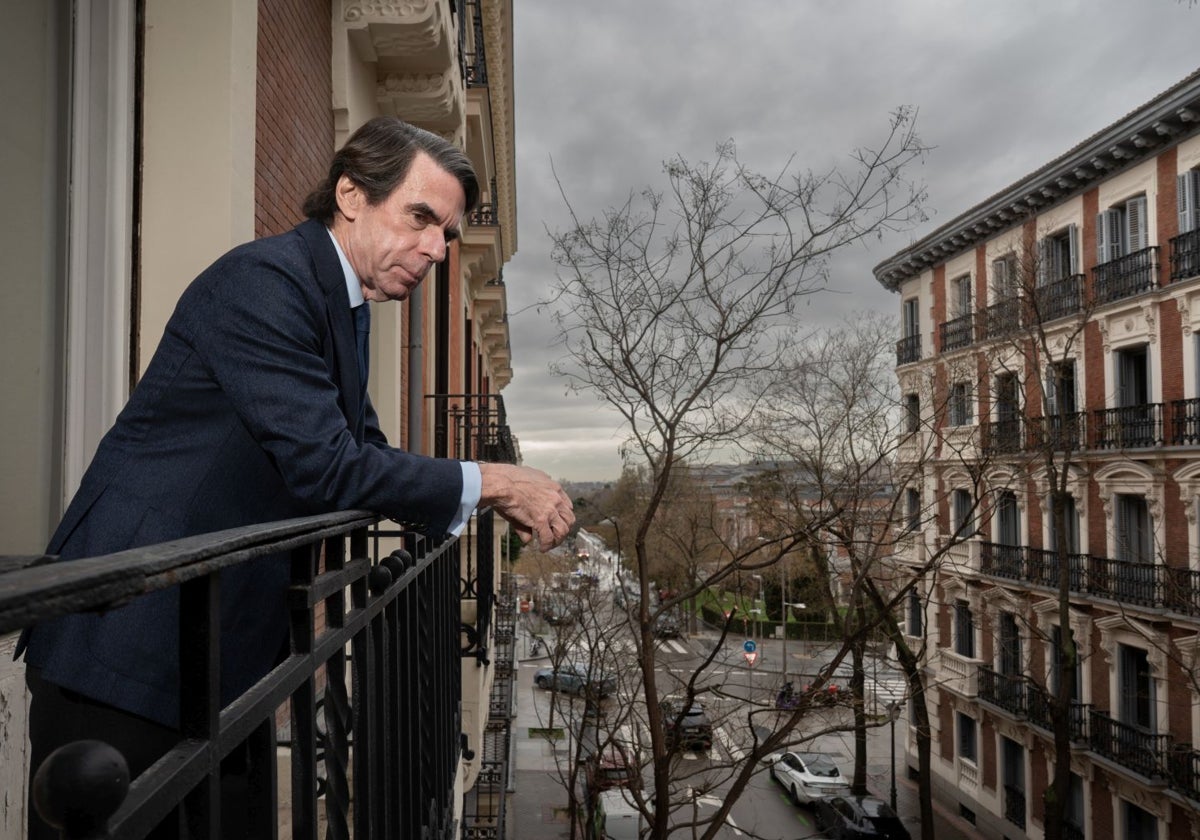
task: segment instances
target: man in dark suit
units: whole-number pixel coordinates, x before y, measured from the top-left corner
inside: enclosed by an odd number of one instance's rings
[[[144,375],[98,450],[46,552],[65,561],[248,524],[337,510],[364,509],[421,526],[429,534],[459,533],[477,505],[490,505],[527,540],[536,537],[544,548],[561,543],[574,521],[569,498],[541,471],[509,465],[467,463],[413,454],[388,446],[366,393],[366,359],[357,338],[365,336],[366,301],[404,300],[446,253],[464,215],[478,201],[478,185],[466,155],[444,140],[393,118],[376,118],[360,128],[334,156],[328,177],[305,201],[307,221],[289,233],[239,246],[210,266],[184,292]],[[32,698],[30,714],[31,768],[63,742],[97,736],[124,751],[136,775],[171,745],[178,722],[177,589],[155,592],[109,613],[72,615],[28,629],[21,641]],[[286,643],[286,561],[265,557],[222,573],[221,687],[223,703],[237,696],[273,667]],[[31,838],[48,829],[31,813]]]

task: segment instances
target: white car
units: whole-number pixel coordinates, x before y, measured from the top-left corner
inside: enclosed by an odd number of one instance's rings
[[[829,796],[848,793],[850,789],[849,781],[842,775],[830,756],[818,753],[785,752],[774,756],[770,766],[770,776],[787,791],[794,804],[809,804],[816,800]]]

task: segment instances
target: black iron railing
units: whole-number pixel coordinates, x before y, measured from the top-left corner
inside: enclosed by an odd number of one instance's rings
[[[1093,292],[1097,303],[1102,304],[1134,296],[1158,287],[1158,246],[1151,246],[1096,266],[1093,270]]]
[[[1158,779],[1166,776],[1167,755],[1171,747],[1172,740],[1170,735],[1151,732],[1141,727],[1116,720],[1105,712],[1092,710],[1090,714],[1089,746],[1095,752],[1149,779]]]
[[[988,455],[997,455],[1021,452],[1025,447],[1025,442],[1023,437],[1022,420],[1018,415],[998,420],[985,420],[981,425],[981,445],[984,453]]]
[[[1164,442],[1163,405],[1159,402],[1129,406],[1095,410],[1093,420],[1093,446],[1098,449],[1125,449],[1161,446]]]
[[[484,203],[477,206],[469,215],[469,223],[473,226],[495,226],[499,224],[495,205],[490,203]]]
[[[497,394],[436,394],[425,397],[435,404],[434,455],[483,462],[516,463],[517,457],[516,448],[507,420],[503,397]]]
[[[1167,755],[1167,767],[1169,783],[1172,789],[1193,800],[1200,801],[1200,752],[1189,745],[1183,744],[1176,744],[1171,747]]]
[[[1074,412],[1027,418],[1029,446],[1033,451],[1041,451],[1049,447],[1053,452],[1069,452],[1078,451],[1087,445],[1087,412]]]
[[[463,7],[459,14],[459,49],[463,81],[468,88],[488,86],[488,79],[482,18],[479,0],[465,0]],[[470,43],[467,39],[467,25],[469,20],[471,27],[472,39]]]
[[[1024,547],[1007,545],[984,541],[980,542],[980,565],[982,573],[996,577],[1014,580],[1024,579],[1026,575],[1025,551]]]
[[[921,357],[921,339],[920,334],[914,334],[900,339],[897,343],[896,349],[898,365],[911,363],[919,361]]]
[[[1001,338],[1012,335],[1020,331],[1022,324],[1022,300],[1017,297],[1011,297],[992,304],[984,309],[980,314],[976,325],[978,342]]]
[[[1019,717],[1026,717],[1026,683],[1024,677],[1019,674],[1005,674],[980,665],[978,675],[978,695],[980,699]]]
[[[1020,828],[1024,829],[1026,822],[1026,802],[1025,793],[1022,788],[1009,784],[1004,784],[1004,815],[1007,820]]]
[[[1042,687],[1031,682],[1027,687],[1026,706],[1027,718],[1032,725],[1049,732],[1054,731],[1054,721],[1052,713],[1052,705],[1055,699]],[[1092,709],[1092,705],[1071,700],[1068,715],[1068,735],[1070,740],[1077,743],[1088,741],[1088,722]]]
[[[1171,270],[1170,277],[1172,281],[1177,281],[1200,275],[1200,228],[1178,235],[1170,240],[1170,262]]]
[[[86,789],[57,787],[45,791],[53,813],[75,810],[74,836],[101,837],[139,834],[183,808],[196,837],[221,838],[220,797],[206,796],[219,778],[221,758],[244,743],[267,774],[253,781],[269,793],[272,807],[260,809],[250,830],[256,836],[275,837],[278,803],[276,767],[278,714],[290,718],[292,836],[317,837],[319,791],[324,794],[323,815],[329,837],[368,837],[457,838],[455,784],[461,751],[461,634],[459,565],[448,558],[466,541],[482,562],[491,528],[479,527],[461,539],[435,542],[412,532],[370,530],[377,517],[353,511],[235,529],[69,563],[31,564],[27,557],[0,560],[0,634],[79,610],[101,610],[152,591],[180,586],[181,735],[177,745],[107,806],[98,806],[91,821],[79,818],[81,802],[90,801]],[[290,556],[291,584],[286,594],[291,616],[290,655],[225,709],[219,709],[219,664],[219,572],[266,555]],[[59,751],[46,760],[59,776],[92,759],[87,748],[73,759]],[[388,541],[403,546],[380,560],[378,554]],[[490,524],[490,510],[476,519]]]
[[[941,349],[944,352],[969,346],[972,344],[974,335],[974,320],[971,312],[941,324],[940,325]]]
[[[1032,317],[1035,322],[1043,323],[1081,313],[1084,306],[1084,275],[1076,274],[1036,287],[1034,295],[1034,304],[1035,310]]]
[[[1172,400],[1170,413],[1171,445],[1195,445],[1200,444],[1200,399]]]

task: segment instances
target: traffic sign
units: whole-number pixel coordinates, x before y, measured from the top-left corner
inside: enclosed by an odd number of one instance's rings
[[[758,658],[758,653],[755,651],[747,650],[743,654],[748,666],[753,666]]]
[[[748,654],[754,653],[756,651],[757,647],[756,641],[752,639],[748,639],[744,641],[743,646],[744,651]]]

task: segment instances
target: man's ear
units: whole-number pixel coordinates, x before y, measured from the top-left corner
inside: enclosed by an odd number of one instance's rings
[[[366,200],[362,190],[350,177],[342,173],[335,187],[335,197],[338,209],[347,220],[353,220]]]

